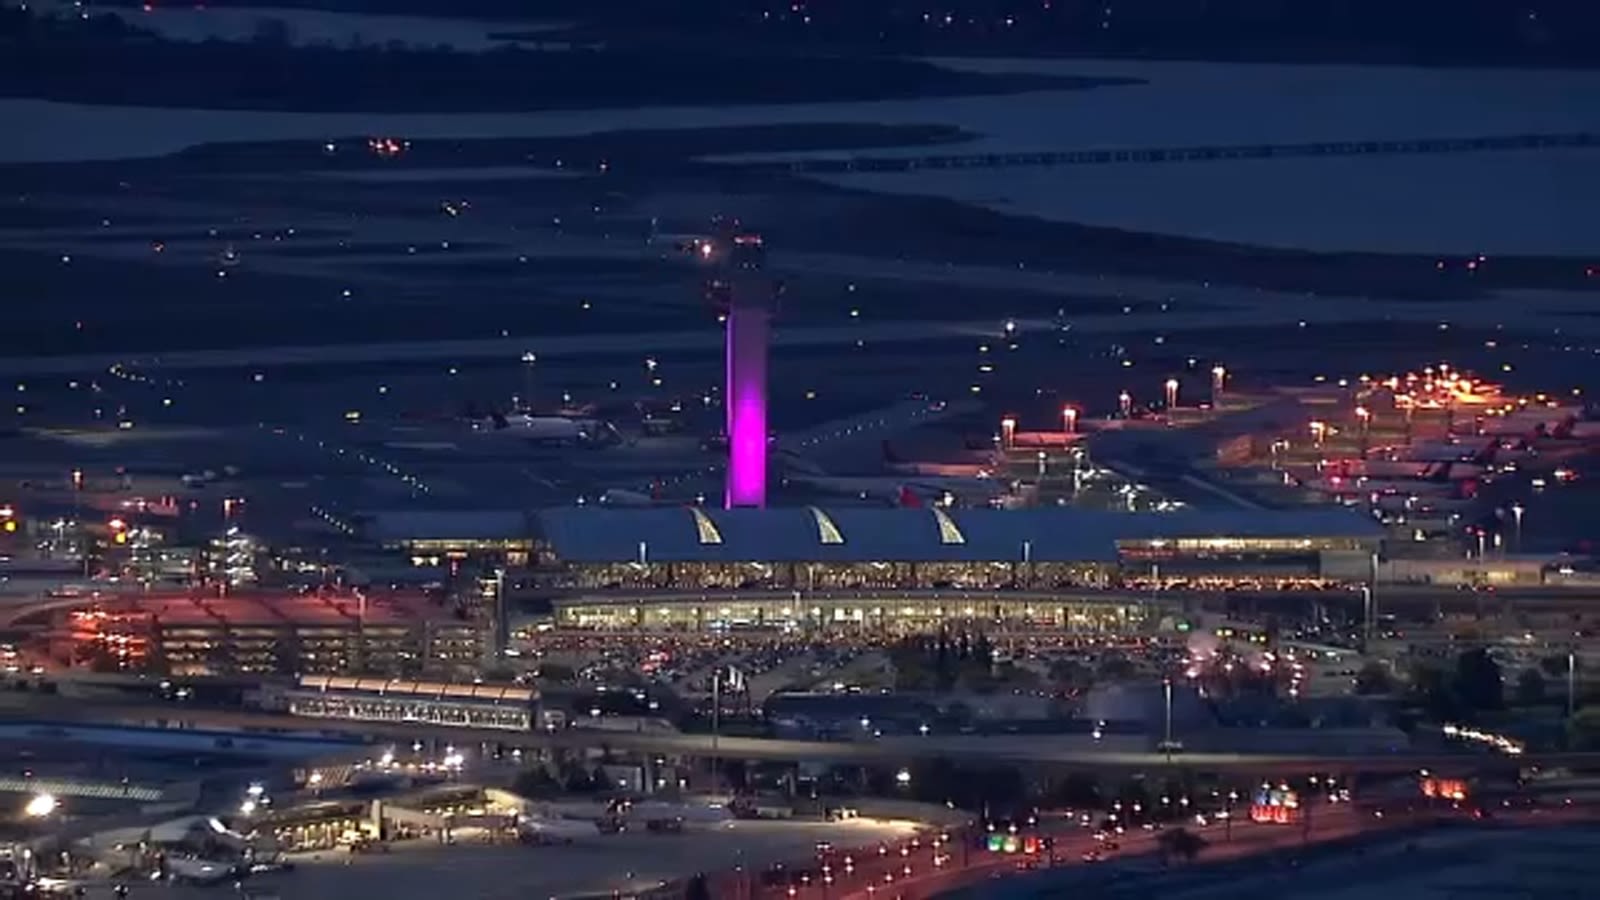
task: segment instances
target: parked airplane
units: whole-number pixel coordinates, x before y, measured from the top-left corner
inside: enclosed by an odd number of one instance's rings
[[[183,484],[190,487],[197,487],[216,482],[223,477],[234,478],[240,474],[240,470],[233,466],[224,466],[221,473],[212,469],[208,469],[185,473],[180,478]]]
[[[980,454],[981,459],[968,462],[927,462],[906,460],[896,453],[889,441],[882,441],[882,455],[885,468],[892,472],[909,475],[962,478],[988,478],[992,476],[993,466],[987,459],[987,454]]]
[[[613,426],[598,419],[574,418],[559,416],[532,416],[525,414],[492,412],[482,417],[468,417],[473,431],[482,433],[515,438],[537,443],[560,445],[583,445],[596,446],[619,442],[620,437]]]
[[[866,500],[878,500],[899,505],[920,505],[926,500],[950,497],[960,505],[988,505],[1010,495],[1009,485],[999,480],[983,478],[927,477],[906,478],[886,477],[830,476],[792,472],[785,476],[788,482],[805,486],[822,494]]]
[[[200,857],[181,855],[169,855],[163,858],[163,870],[167,878],[174,882],[201,885],[214,884],[238,877],[239,867],[237,863],[206,859]]]
[[[1483,432],[1488,435],[1503,437],[1520,437],[1530,439],[1551,437],[1560,438],[1570,437],[1578,421],[1581,410],[1552,408],[1523,408],[1505,416],[1485,417],[1482,423]]]
[[[707,259],[713,254],[715,247],[715,236],[707,234],[660,232],[658,217],[651,217],[648,244],[666,246],[683,253]]]
[[[1335,476],[1348,480],[1370,479],[1385,480],[1404,480],[1427,479],[1435,475],[1440,466],[1448,466],[1452,480],[1480,477],[1484,472],[1484,466],[1478,463],[1443,460],[1415,460],[1407,458],[1390,460],[1382,459],[1359,460],[1355,459],[1332,462],[1324,469],[1331,477]]]
[[[630,823],[641,823],[647,825],[672,825],[678,827],[715,827],[727,825],[735,819],[732,813],[726,806],[694,803],[674,803],[659,801],[639,801],[620,804],[617,814]]]
[[[1468,462],[1484,466],[1493,464],[1498,450],[1498,441],[1493,438],[1474,438],[1469,439],[1422,442],[1404,450],[1403,455],[1407,461],[1418,463],[1449,463]]]
[[[537,843],[556,844],[568,844],[601,836],[601,830],[595,821],[579,819],[535,817],[521,817],[517,823],[518,831],[524,839]]]
[[[1306,483],[1305,486],[1331,496],[1349,498],[1389,495],[1467,498],[1475,496],[1478,485],[1476,479],[1470,476],[1458,479],[1451,476],[1454,463],[1438,463],[1422,477],[1407,479],[1374,479],[1362,477],[1348,478],[1336,475]]]
[[[613,488],[605,491],[598,500],[601,504],[619,507],[648,507],[677,504],[670,504],[653,491],[651,494],[619,488]]]
[[[1431,517],[1457,515],[1470,509],[1476,502],[1470,497],[1423,497],[1412,495],[1388,494],[1379,496],[1372,505],[1374,509],[1384,513],[1402,514],[1408,516]]]

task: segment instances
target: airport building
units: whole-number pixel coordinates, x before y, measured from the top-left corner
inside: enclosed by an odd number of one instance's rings
[[[483,630],[421,594],[279,594],[257,593],[219,597],[187,594],[149,594],[80,601],[61,611],[49,635],[52,654],[95,669],[145,671],[176,675],[277,675],[370,673],[398,677],[468,673],[483,661]]]
[[[534,728],[538,697],[536,690],[524,686],[469,683],[448,683],[324,676],[306,676],[284,698],[290,714],[312,718],[397,723],[527,732]]]
[[[1092,634],[1121,634],[1143,630],[1152,614],[1154,589],[1292,590],[1348,587],[1370,579],[1384,531],[1369,517],[1344,509],[1122,511],[1059,507],[1014,510],[862,507],[706,508],[694,506],[626,508],[586,506],[548,509],[529,514],[501,511],[376,515],[367,518],[369,537],[423,565],[436,565],[435,553],[457,561],[462,572],[509,566],[508,547],[528,566],[525,582],[552,596],[557,627],[591,629],[691,630],[744,627],[921,630],[964,620]]]
[[[988,510],[841,508],[706,509],[688,507],[622,510],[589,508],[551,509],[539,514],[541,554],[549,561],[549,583],[568,592],[554,605],[557,626],[582,629],[857,628],[868,630],[925,630],[961,620],[1086,633],[1124,634],[1144,628],[1152,609],[1143,591],[1160,587],[1285,589],[1340,586],[1369,579],[1383,530],[1369,518],[1341,509],[1130,514],[1073,509]]]
[[[535,515],[519,510],[380,510],[352,516],[351,529],[364,540],[388,550],[405,554],[414,566],[434,568],[449,565],[451,561],[472,558],[516,568],[528,565],[532,559],[538,527]]]
[[[1040,589],[1113,587],[1130,578],[1279,573],[1309,577],[1361,568],[1364,578],[1384,533],[1372,519],[1339,508],[1280,511],[1180,511],[1144,514],[1045,508],[1019,510],[855,507],[710,510],[686,507],[623,510],[586,508],[551,509],[540,514],[541,540],[569,587],[664,590],[759,589],[818,591],[845,589]]]

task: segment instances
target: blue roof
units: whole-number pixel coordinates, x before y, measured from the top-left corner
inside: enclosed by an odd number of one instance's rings
[[[549,509],[537,515],[542,534],[559,558],[571,562],[651,561],[760,562],[985,562],[1030,559],[1037,562],[1115,562],[1118,541],[1193,538],[1326,538],[1381,539],[1383,531],[1375,521],[1348,510],[1329,508],[1284,511],[1186,510],[1167,513],[1124,513],[1056,508],[1016,510],[973,509],[940,511],[929,509],[845,507],[824,510],[813,507],[720,510],[693,508],[602,509],[587,506]]]
[[[423,509],[419,510],[384,510],[363,514],[362,534],[382,544],[425,540],[512,540],[530,538],[533,529],[528,515],[521,510],[470,510]]]

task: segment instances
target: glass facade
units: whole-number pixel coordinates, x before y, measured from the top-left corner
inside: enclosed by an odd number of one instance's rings
[[[341,693],[295,691],[288,694],[290,714],[312,718],[397,723],[514,731],[530,731],[533,725],[534,710],[531,705],[522,707],[470,700],[350,695]]]
[[[594,631],[687,632],[756,630],[892,634],[926,632],[944,625],[981,624],[998,630],[1057,631],[1089,635],[1131,635],[1145,630],[1153,611],[1146,605],[1131,600],[1112,602],[1069,596],[1004,594],[863,594],[847,595],[742,594],[738,595],[640,598],[576,597],[556,601],[554,613],[557,628]]]
[[[1114,585],[1116,566],[1091,564],[999,562],[833,562],[823,563],[622,562],[570,564],[558,569],[547,579],[548,586],[584,590],[798,590],[807,591],[854,590],[1022,589],[1103,588]]]
[[[303,678],[298,688],[286,693],[290,714],[316,718],[516,731],[532,730],[538,699],[534,689],[512,685],[456,684],[328,677]]]

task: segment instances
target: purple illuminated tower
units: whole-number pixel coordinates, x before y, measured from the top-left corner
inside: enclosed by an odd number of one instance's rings
[[[776,288],[763,271],[764,251],[761,236],[738,231],[736,227],[721,243],[717,274],[709,283],[708,293],[713,304],[726,316],[726,380],[724,396],[729,453],[725,499],[726,508],[766,506],[768,449],[767,396],[768,347]]]

